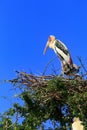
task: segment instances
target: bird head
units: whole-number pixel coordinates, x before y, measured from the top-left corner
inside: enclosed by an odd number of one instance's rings
[[[73,120],[73,122],[79,121],[79,117],[74,117]]]
[[[48,37],[48,40],[44,49],[44,52],[43,53],[45,54],[48,47],[52,48],[54,40],[55,40],[55,36],[51,35]]]

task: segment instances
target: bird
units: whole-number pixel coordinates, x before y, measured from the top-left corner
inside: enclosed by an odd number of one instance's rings
[[[82,125],[82,121],[80,121],[80,119],[76,117],[74,117],[72,125],[72,130],[83,130],[84,128],[83,123]]]
[[[75,63],[74,65],[69,51],[67,47],[64,43],[57,39],[56,39],[54,35],[50,35],[48,38],[48,40],[44,49],[43,54],[45,54],[48,48],[48,47],[52,49],[56,54],[59,58],[61,63],[62,71],[62,75],[65,75],[63,74],[70,76],[77,74],[79,71],[79,65],[78,67]]]

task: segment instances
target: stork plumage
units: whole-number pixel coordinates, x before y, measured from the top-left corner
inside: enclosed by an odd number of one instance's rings
[[[59,40],[55,39],[55,36],[51,35],[48,37],[48,39],[47,43],[44,49],[44,54],[45,54],[48,47],[54,50],[55,54],[56,53],[60,60],[61,61],[62,71],[63,74],[70,75],[77,73],[79,71],[79,67],[77,65],[73,64],[73,62],[70,54],[67,47],[66,46],[66,45]]]

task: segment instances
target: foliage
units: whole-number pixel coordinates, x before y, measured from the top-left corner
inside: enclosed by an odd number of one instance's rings
[[[71,128],[72,121],[73,117],[79,117],[83,122],[85,126],[85,129],[87,129],[87,82],[86,80],[81,78],[82,77],[77,77],[70,79],[65,78],[56,76],[37,76],[23,72],[17,72],[17,77],[14,79],[9,81],[14,87],[15,88],[19,88],[21,92],[18,97],[24,102],[23,105],[16,103],[13,104],[13,108],[11,108],[5,113],[8,118],[4,117],[1,118],[0,128],[4,128],[6,130],[10,130],[14,128],[18,130],[34,130],[38,129],[38,127],[49,119],[54,122],[55,122],[55,130],[67,130]],[[15,115],[15,122],[14,124],[11,120],[14,115]],[[19,118],[23,118],[22,124],[20,124],[19,119]],[[6,127],[6,126],[6,121],[8,125],[8,127]],[[50,126],[49,125],[49,130],[51,130]]]

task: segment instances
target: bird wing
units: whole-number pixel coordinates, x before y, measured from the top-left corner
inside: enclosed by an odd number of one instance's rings
[[[65,46],[66,45],[59,40],[56,40],[55,45],[56,47],[60,49],[64,54],[65,52],[65,55],[68,55],[69,53],[68,48]]]
[[[67,47],[66,46],[66,45],[59,40],[55,40],[54,47],[54,49],[55,53],[59,56],[60,60],[65,60],[66,62],[67,63],[71,65],[73,64],[73,62],[70,54]]]

